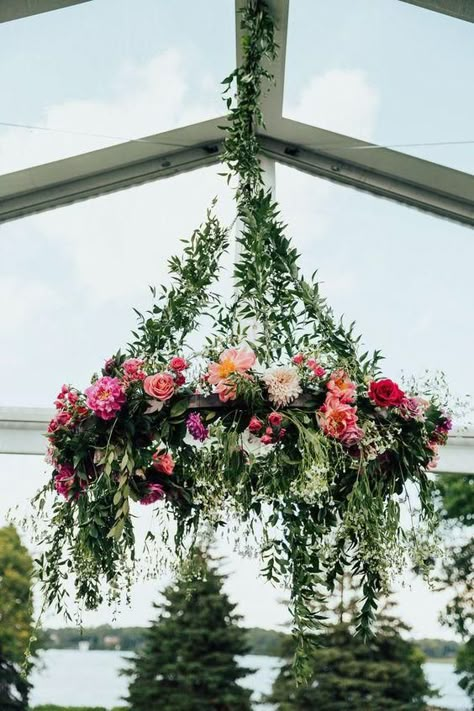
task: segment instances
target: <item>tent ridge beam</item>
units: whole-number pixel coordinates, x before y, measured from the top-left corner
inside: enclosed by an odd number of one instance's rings
[[[465,200],[451,194],[431,189],[424,185],[386,173],[334,156],[313,150],[309,150],[272,137],[268,136],[261,138],[262,154],[278,162],[306,173],[379,196],[384,197],[469,226],[474,226],[474,200]]]

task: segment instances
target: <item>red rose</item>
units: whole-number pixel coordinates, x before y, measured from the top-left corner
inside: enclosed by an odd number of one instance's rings
[[[175,383],[173,377],[168,373],[159,373],[157,374],[146,377],[143,383],[144,390],[147,395],[161,401],[165,401],[169,399],[173,396],[175,388]]]
[[[188,364],[187,362],[184,358],[180,357],[173,357],[170,361],[169,366],[171,369],[177,372],[182,372],[182,371],[187,369],[188,368]]]
[[[281,425],[283,418],[283,417],[280,413],[276,412],[272,412],[268,417],[268,421],[272,426],[277,427]]]
[[[186,380],[185,376],[183,374],[179,373],[177,373],[175,379],[175,383],[177,387],[180,387],[185,384]]]
[[[253,415],[249,423],[248,428],[251,433],[256,434],[260,432],[263,426],[263,424],[261,420],[257,417]]]
[[[396,407],[401,404],[405,396],[404,392],[400,389],[396,383],[389,379],[383,379],[371,382],[369,388],[369,397],[378,407]]]
[[[153,467],[158,471],[164,474],[169,475],[173,473],[175,467],[175,463],[172,457],[169,453],[164,453],[157,451],[152,455],[153,463]]]

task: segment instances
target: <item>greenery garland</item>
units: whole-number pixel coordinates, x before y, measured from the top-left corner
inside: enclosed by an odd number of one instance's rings
[[[221,256],[229,247],[229,231],[220,225],[211,208],[206,220],[185,245],[183,257],[170,259],[171,286],[154,292],[154,307],[140,318],[128,350],[109,359],[84,393],[64,385],[56,400],[57,412],[48,429],[51,480],[35,499],[46,525],[37,536],[43,551],[38,561],[46,602],[67,613],[67,579],[74,579],[77,599],[94,609],[103,601],[104,580],[110,598],[128,591],[135,563],[133,503],[154,504],[166,524],[160,532],[162,547],[172,547],[180,558],[187,555],[200,533],[235,522],[247,529],[261,555],[266,579],[288,587],[297,643],[297,674],[304,674],[305,647],[323,620],[324,599],[345,569],[360,577],[363,592],[357,624],[362,634],[369,634],[379,596],[388,589],[391,573],[402,568],[411,554],[418,568],[425,568],[435,552],[432,535],[436,524],[427,469],[434,466],[437,447],[445,443],[451,424],[443,403],[432,393],[404,392],[396,383],[379,375],[380,354],[359,354],[359,337],[337,320],[321,295],[316,277],[307,282],[297,266],[298,254],[286,236],[275,201],[263,185],[257,129],[264,124],[260,104],[264,84],[273,80],[266,67],[276,54],[273,21],[264,1],[250,0],[242,13],[243,63],[224,82],[229,117],[224,152],[229,182],[237,177],[236,202],[240,225],[240,253],[234,271],[235,296],[227,304],[215,290]],[[401,497],[417,492],[419,504],[406,527],[400,520]],[[190,344],[206,323],[212,325],[200,351]],[[54,490],[61,495],[47,516],[46,496]]]

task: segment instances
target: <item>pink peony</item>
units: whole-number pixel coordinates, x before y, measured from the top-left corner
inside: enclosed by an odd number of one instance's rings
[[[175,467],[175,463],[171,455],[159,450],[152,455],[153,463],[153,467],[159,472],[170,476],[173,472]]]
[[[148,486],[148,490],[146,494],[140,500],[140,504],[145,505],[152,504],[159,500],[163,499],[165,495],[165,491],[161,485],[157,483],[150,483]]]
[[[73,466],[69,463],[64,465],[58,466],[57,473],[54,479],[54,488],[58,494],[69,500],[70,495],[74,482],[75,475]]]
[[[151,397],[160,401],[164,401],[168,400],[173,396],[175,389],[175,383],[171,374],[167,373],[158,373],[145,378],[143,386],[145,393]]]
[[[138,381],[142,381],[146,378],[146,374],[144,370],[143,371],[144,360],[139,358],[131,358],[126,360],[125,360],[123,364],[124,380],[127,384]]]
[[[183,358],[181,357],[173,357],[170,361],[169,365],[170,369],[179,373],[188,368],[189,366],[188,362]]]
[[[337,398],[343,403],[353,402],[356,394],[356,384],[352,382],[343,369],[339,369],[332,373],[328,382],[327,387],[330,393]]]
[[[256,360],[255,354],[248,346],[241,346],[237,348],[226,349],[220,356],[218,362],[209,364],[208,376],[209,374],[208,382],[213,385],[217,385],[221,382],[225,380],[234,373],[238,373],[243,374],[255,364]]]
[[[236,384],[228,380],[223,380],[216,385],[214,389],[215,393],[218,394],[220,400],[225,403],[231,400],[235,400],[237,396]]]
[[[341,402],[338,398],[332,397],[328,397],[324,406],[318,411],[318,419],[321,429],[327,435],[339,439],[349,430],[354,430],[358,419],[356,413],[356,409],[348,404]]]
[[[126,398],[121,381],[117,378],[113,378],[108,376],[104,376],[96,381],[95,383],[85,390],[87,405],[94,413],[98,417],[104,420],[110,420],[114,418],[120,410],[125,402]]]
[[[72,490],[76,481],[74,468],[72,464],[66,464],[57,466],[57,472],[54,478],[54,487],[57,493],[61,495],[68,500],[70,500]],[[83,478],[77,478],[81,490],[85,489],[88,484]],[[81,492],[77,492],[74,498],[77,499]]]

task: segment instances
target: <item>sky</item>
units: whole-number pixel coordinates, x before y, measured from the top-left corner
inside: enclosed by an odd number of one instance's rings
[[[0,174],[223,114],[219,82],[234,68],[233,1],[95,0],[78,6],[0,25]],[[233,218],[232,196],[216,166],[1,225],[0,230],[0,327],[4,342],[0,354],[0,406],[50,406],[63,381],[82,387],[107,356],[125,343],[136,321],[131,306],[146,309],[150,303],[148,285],[167,282],[167,259],[181,248],[179,240],[199,225],[212,198],[218,196],[218,215],[229,224]],[[390,377],[444,369],[454,394],[473,394],[472,373],[473,332],[472,325],[474,244],[471,229],[277,165],[276,192],[284,219],[308,273],[318,269],[324,292],[336,312],[355,320],[368,348],[381,348],[386,357],[385,372]],[[472,25],[394,0],[334,0],[330,3],[291,0],[284,115],[382,145],[450,142],[450,146],[405,147],[406,152],[462,170],[474,172],[474,144],[454,144],[474,139],[471,123],[474,107],[472,92],[467,91],[474,66]],[[231,576],[227,586],[247,624],[274,627],[287,622],[284,595],[258,578],[258,561],[244,558],[227,543],[221,544]],[[40,457],[3,456],[0,460],[0,519],[11,505],[23,506],[47,475]],[[451,632],[437,623],[437,615],[447,595],[431,593],[419,580],[398,593],[401,615],[412,625],[415,636],[450,636]],[[131,606],[120,613],[119,624],[145,624],[151,615],[150,604],[163,580],[137,584]],[[85,618],[92,624],[111,621],[111,612],[104,609]],[[226,261],[225,282],[228,286],[232,254]],[[50,614],[50,624],[60,625],[62,620]],[[49,130],[12,127],[9,123]]]

